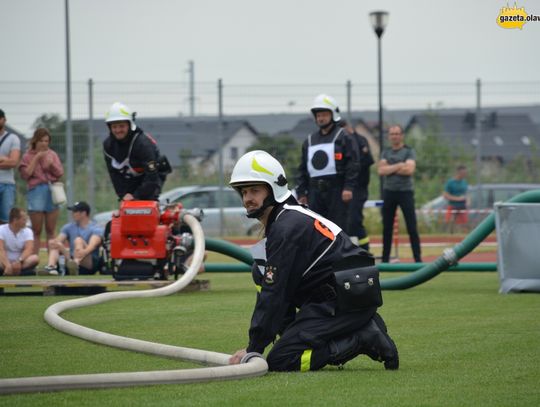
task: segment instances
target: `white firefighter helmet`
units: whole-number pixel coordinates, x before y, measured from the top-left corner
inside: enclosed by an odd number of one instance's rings
[[[291,191],[289,191],[284,169],[280,163],[272,156],[267,152],[260,150],[256,150],[244,154],[237,162],[233,170],[229,184],[240,193],[240,187],[250,185],[261,183],[266,183],[271,187],[275,201],[282,203],[291,195]]]
[[[105,121],[107,124],[112,122],[123,121],[127,121],[130,123],[130,127],[133,132],[136,128],[136,124],[134,123],[133,114],[130,108],[124,104],[120,102],[115,102],[109,109],[105,117]]]
[[[314,100],[311,110],[312,114],[315,116],[317,111],[326,110],[331,111],[332,115],[333,122],[337,123],[337,122],[341,121],[340,113],[338,104],[336,100],[331,96],[324,94],[319,94]]]

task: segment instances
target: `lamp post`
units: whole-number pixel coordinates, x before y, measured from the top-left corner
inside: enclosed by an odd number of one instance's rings
[[[67,172],[67,203],[72,205],[74,194],[73,143],[71,108],[71,72],[70,49],[69,1],[70,0],[65,0],[65,18],[66,52],[66,150]]]
[[[381,154],[383,149],[384,134],[383,129],[383,118],[382,95],[382,70],[381,47],[381,38],[388,22],[389,13],[384,11],[374,11],[369,14],[371,23],[378,40],[378,92],[379,114],[379,147],[380,151],[379,154]],[[380,197],[383,198],[383,190],[382,175],[379,180],[380,182]]]

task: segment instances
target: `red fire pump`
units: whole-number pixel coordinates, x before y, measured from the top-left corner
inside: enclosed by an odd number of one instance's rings
[[[113,275],[116,280],[138,279],[167,279],[169,274],[174,272],[175,278],[185,270],[184,263],[193,250],[193,239],[190,233],[182,232],[179,221],[183,209],[181,204],[167,205],[161,214],[158,201],[122,201],[119,212],[112,217],[109,239],[106,239],[106,251],[108,255],[108,263]]]

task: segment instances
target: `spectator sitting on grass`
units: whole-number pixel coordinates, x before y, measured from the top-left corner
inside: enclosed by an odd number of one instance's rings
[[[25,225],[29,217],[26,212],[22,209],[14,207],[9,211],[9,223],[0,226],[0,273],[6,276],[27,275],[31,275],[35,274],[35,266],[39,263],[39,259],[37,255],[33,253],[34,238],[32,230]]]
[[[49,241],[49,254],[48,265],[44,268],[50,275],[59,275],[57,265],[59,256],[62,255],[66,258],[66,265],[70,273],[87,274],[94,274],[98,271],[100,264],[100,258],[99,249],[102,242],[103,230],[96,224],[90,221],[90,207],[86,202],[80,201],[67,208],[72,212],[73,221],[63,226],[59,234],[56,238]],[[66,239],[69,243],[69,250],[65,245]]]

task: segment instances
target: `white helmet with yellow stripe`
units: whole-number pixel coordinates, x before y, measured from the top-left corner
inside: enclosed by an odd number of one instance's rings
[[[341,121],[340,112],[338,104],[336,100],[331,96],[324,94],[319,94],[314,100],[311,110],[312,114],[315,116],[318,111],[326,110],[331,112],[332,116],[333,122],[337,123],[337,122]]]
[[[240,187],[254,184],[265,183],[271,187],[275,201],[281,203],[291,196],[291,192],[288,188],[285,172],[281,164],[275,158],[265,151],[260,150],[256,150],[244,154],[237,162],[233,170],[229,184],[235,189],[240,192]]]
[[[108,124],[112,122],[124,121],[128,121],[130,123],[130,127],[133,132],[136,128],[136,124],[134,123],[133,114],[128,106],[120,102],[115,102],[110,108],[106,114],[105,118],[105,122]]]

